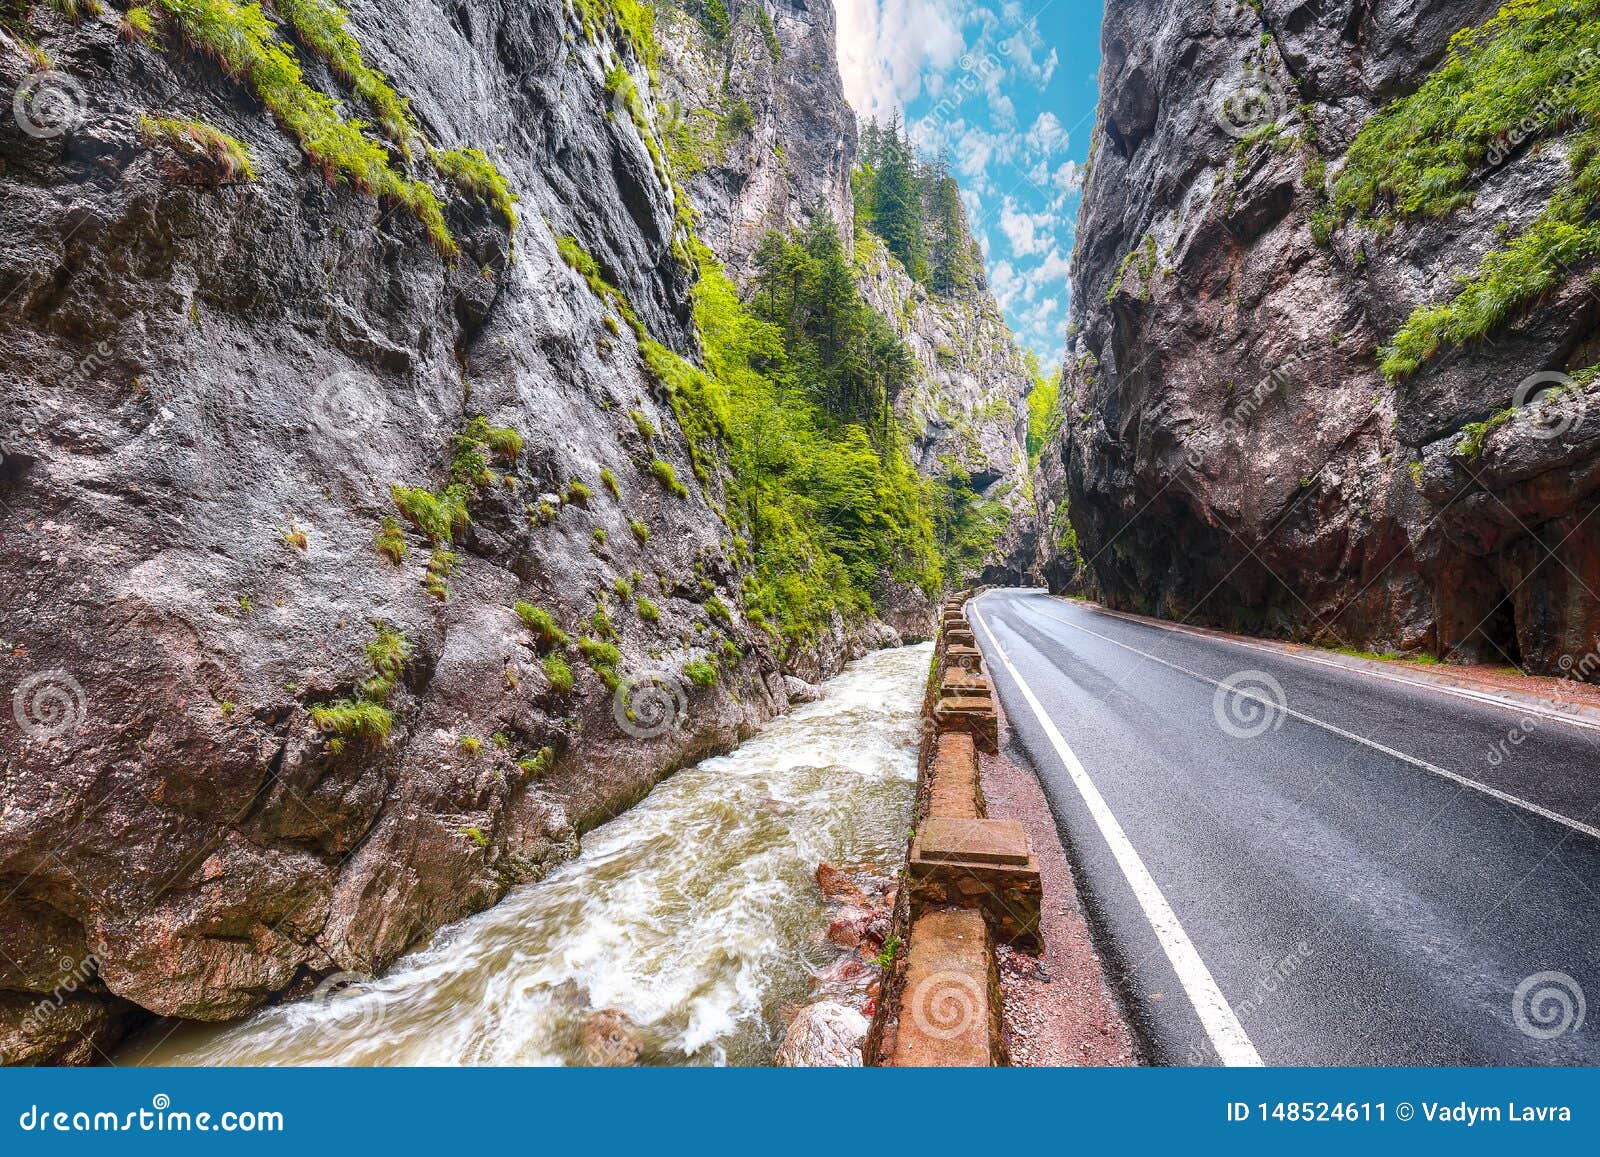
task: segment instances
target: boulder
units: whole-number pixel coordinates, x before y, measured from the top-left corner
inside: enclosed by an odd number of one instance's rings
[[[826,1001],[803,1007],[790,1023],[774,1059],[776,1065],[782,1067],[861,1067],[862,1051],[869,1025],[867,1018],[861,1012],[836,1002]]]

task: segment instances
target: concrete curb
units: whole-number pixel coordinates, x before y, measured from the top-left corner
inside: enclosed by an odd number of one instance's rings
[[[1038,946],[1042,895],[1040,868],[1026,831],[1014,821],[987,819],[979,778],[978,752],[997,750],[998,722],[992,691],[963,610],[971,591],[946,601],[927,686],[913,829],[896,906],[892,939],[907,946],[884,979],[863,1056],[867,1065],[984,1067],[1007,1064],[996,946],[1001,940],[1029,948]]]

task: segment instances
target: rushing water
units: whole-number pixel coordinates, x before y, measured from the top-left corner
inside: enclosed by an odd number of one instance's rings
[[[158,1027],[124,1051],[123,1063],[198,1065],[317,1064],[581,1064],[595,1061],[594,1011],[618,1009],[638,1025],[643,1064],[769,1063],[781,1033],[783,1005],[806,1001],[814,974],[838,954],[821,940],[825,917],[812,877],[817,863],[891,862],[904,845],[913,790],[920,703],[930,650],[917,646],[873,653],[828,682],[826,698],[779,719],[733,752],[675,774],[636,807],[584,837],[582,853],[540,882],[514,889],[494,908],[449,927],[399,962],[383,978],[317,999],[277,1006],[231,1026]]]

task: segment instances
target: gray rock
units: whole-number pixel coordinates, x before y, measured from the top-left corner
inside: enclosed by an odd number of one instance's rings
[[[825,693],[821,687],[793,676],[785,676],[784,683],[788,698],[791,703],[809,703],[818,701],[824,697]]]
[[[867,1018],[861,1012],[842,1004],[827,1001],[803,1006],[788,1026],[773,1063],[781,1067],[861,1067],[862,1049],[869,1026]]]
[[[1560,438],[1538,437],[1532,412],[1493,433],[1476,462],[1457,452],[1462,429],[1505,408],[1531,373],[1593,365],[1592,313],[1581,278],[1552,293],[1486,342],[1437,360],[1397,386],[1385,383],[1375,356],[1415,308],[1449,298],[1457,278],[1541,210],[1567,174],[1564,145],[1523,151],[1485,179],[1472,204],[1446,219],[1405,223],[1378,243],[1347,226],[1324,248],[1312,238],[1306,168],[1319,152],[1335,175],[1352,138],[1371,114],[1421,85],[1455,32],[1496,12],[1499,0],[1233,4],[1111,0],[1104,27],[1103,95],[1076,245],[1064,432],[1039,466],[1030,579],[1094,593],[1113,607],[1381,651],[1421,649],[1555,673],[1600,641],[1600,600],[1573,579],[1600,550],[1600,522],[1590,519],[1600,481],[1600,399]],[[1263,90],[1285,146],[1243,143],[1225,128],[1222,100],[1244,85]]]

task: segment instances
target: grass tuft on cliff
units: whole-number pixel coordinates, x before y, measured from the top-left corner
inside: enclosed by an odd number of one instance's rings
[[[435,168],[466,194],[498,211],[513,232],[518,228],[519,222],[515,206],[520,198],[511,190],[508,180],[482,151],[474,148],[462,148],[453,150],[435,151],[431,155]]]
[[[405,635],[380,621],[375,624],[375,637],[365,650],[373,674],[364,682],[359,696],[330,704],[310,708],[310,720],[318,729],[335,737],[335,743],[353,737],[374,746],[386,739],[392,730],[393,715],[386,705],[398,685],[411,651]]]
[[[451,260],[460,252],[444,220],[442,206],[430,186],[394,170],[382,145],[367,134],[364,121],[343,119],[334,99],[308,85],[292,49],[275,38],[275,27],[257,3],[237,4],[229,0],[153,0],[153,6],[167,16],[194,50],[217,61],[229,75],[246,84],[333,185],[345,181],[366,194],[391,198],[407,208],[422,224],[435,248]]]
[[[409,102],[395,91],[384,76],[366,65],[359,44],[346,27],[347,11],[323,0],[273,0],[273,9],[284,17],[302,43],[325,60],[335,75],[352,87],[371,109],[384,135],[398,146],[406,157],[411,157],[413,143],[422,136],[411,116]]]
[[[139,135],[147,145],[165,147],[187,161],[199,161],[222,183],[254,180],[256,176],[247,147],[242,142],[201,121],[170,117],[140,116]]]

